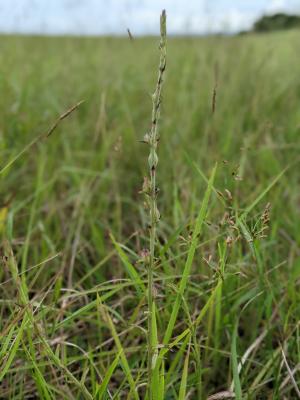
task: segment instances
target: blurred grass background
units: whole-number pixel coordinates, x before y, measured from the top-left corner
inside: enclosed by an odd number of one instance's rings
[[[0,60],[0,136],[1,168],[39,134],[46,131],[61,113],[80,100],[86,100],[69,119],[63,122],[50,138],[35,145],[1,176],[1,207],[7,209],[7,216],[1,227],[2,235],[10,241],[31,299],[44,305],[37,308],[35,315],[50,342],[59,335],[89,353],[100,372],[104,374],[116,351],[109,340],[110,335],[98,315],[95,299],[96,291],[108,294],[107,303],[111,310],[118,332],[130,331],[122,338],[137,384],[144,379],[145,339],[139,326],[143,326],[143,308],[129,284],[119,279],[128,277],[109,237],[111,231],[134,264],[146,242],[145,236],[147,220],[139,190],[147,170],[147,148],[140,142],[150,126],[151,94],[155,85],[158,57],[157,38],[134,39],[122,38],[51,38],[2,36]],[[259,219],[267,203],[271,202],[271,222],[267,237],[257,242],[263,273],[259,277],[258,268],[245,239],[232,245],[228,254],[221,309],[221,332],[214,331],[213,312],[197,334],[203,351],[202,388],[195,390],[200,380],[192,363],[188,381],[191,398],[198,398],[201,389],[203,396],[228,388],[231,378],[230,356],[231,334],[238,310],[240,314],[238,350],[240,357],[266,326],[269,333],[240,379],[246,398],[297,398],[292,384],[279,388],[287,373],[278,351],[278,342],[286,344],[285,350],[293,366],[300,364],[299,331],[299,277],[300,273],[299,180],[300,116],[299,31],[258,35],[253,34],[233,37],[168,38],[167,80],[164,88],[158,175],[159,205],[162,216],[159,234],[161,246],[173,237],[173,242],[157,272],[159,331],[164,332],[172,307],[173,289],[171,285],[182,272],[185,248],[181,236],[188,237],[193,219],[201,203],[206,184],[195,168],[195,163],[207,178],[216,161],[219,166],[214,187],[226,197],[225,189],[232,194],[232,204],[226,207],[214,193],[209,215],[185,299],[191,316],[198,312],[214,281],[218,262],[217,242],[223,243],[229,235],[220,225],[226,210],[234,215],[242,213],[287,166],[286,172],[250,213],[247,222],[250,232]],[[2,398],[28,398],[36,391],[32,385],[32,362],[21,347],[2,384]],[[54,346],[61,360],[80,378],[84,371],[89,371],[86,383],[93,393],[97,374],[91,362],[80,350],[59,341]],[[5,332],[15,319],[15,288],[5,267],[1,272],[1,330]],[[167,383],[166,398],[177,398],[181,376],[177,369]],[[112,390],[119,388],[121,398],[129,391],[119,369],[111,385]],[[50,393],[59,381],[50,368],[44,366],[42,354],[36,358],[49,376]],[[61,389],[59,398],[81,398],[75,388]],[[183,307],[178,322],[178,333],[184,330],[188,313]],[[211,112],[217,72],[216,110]],[[259,380],[255,380],[272,356],[273,360]],[[138,264],[137,269],[144,280],[147,272]],[[42,262],[59,252],[59,256],[47,263]],[[77,315],[75,311],[92,304]],[[41,262],[41,267],[29,269]]]

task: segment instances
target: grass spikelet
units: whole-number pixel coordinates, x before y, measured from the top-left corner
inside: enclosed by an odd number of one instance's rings
[[[148,261],[146,265],[148,272],[148,359],[148,393],[149,399],[152,399],[152,363],[154,351],[153,346],[153,331],[152,310],[156,308],[153,306],[154,299],[153,272],[155,264],[155,248],[157,224],[160,218],[160,214],[157,205],[157,199],[158,189],[156,185],[156,176],[158,161],[157,151],[159,140],[159,123],[162,99],[162,91],[166,66],[166,13],[163,9],[160,19],[160,45],[159,43],[160,56],[159,69],[157,82],[155,90],[152,96],[152,108],[151,131],[144,136],[144,142],[148,144],[150,148],[150,152],[148,157],[149,177],[144,179],[143,192],[146,197],[146,201],[150,211],[149,232],[150,253]]]

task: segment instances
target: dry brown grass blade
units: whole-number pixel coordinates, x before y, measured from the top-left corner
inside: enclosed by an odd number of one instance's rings
[[[207,400],[218,400],[227,399],[231,399],[235,398],[235,394],[231,391],[223,391],[212,395],[207,398]]]
[[[300,399],[300,391],[296,381],[294,377],[294,375],[289,365],[285,354],[282,345],[281,347],[281,351],[284,363],[286,367],[291,381],[293,385],[298,398]]]
[[[59,117],[48,131],[39,135],[36,137],[28,144],[14,157],[3,167],[0,170],[0,175],[10,168],[12,164],[13,164],[25,153],[32,147],[40,141],[40,140],[48,138],[58,126],[60,122],[66,118],[81,105],[84,101],[81,101],[76,104],[70,108]]]
[[[267,335],[269,331],[269,328],[266,328],[255,340],[248,348],[243,355],[238,365],[238,372],[240,373],[244,365],[252,352],[256,350],[263,341]],[[278,308],[276,308],[271,317],[269,322],[271,323],[275,318],[278,312]],[[230,387],[230,391],[232,391],[233,393],[234,387],[234,383],[233,380]]]
[[[280,391],[283,391],[286,387],[289,381],[290,381],[290,377],[289,372],[284,380],[281,384],[279,388]],[[293,375],[295,375],[296,372],[300,371],[300,363],[296,365],[294,369],[293,367],[292,374]]]
[[[212,110],[212,114],[214,114],[216,110],[217,92],[218,88],[219,72],[219,68],[218,63],[215,63],[214,72],[214,85],[212,98],[212,102],[211,106]]]
[[[130,40],[133,41],[134,39],[134,38],[129,28],[127,28],[127,32]]]
[[[58,117],[58,118],[47,132],[45,136],[48,137],[50,136],[57,127],[61,121],[68,117],[69,115],[77,109],[78,109],[80,105],[85,101],[83,100],[74,105]]]

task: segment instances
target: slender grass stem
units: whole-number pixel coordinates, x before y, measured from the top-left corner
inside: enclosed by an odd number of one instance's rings
[[[153,272],[155,265],[155,247],[157,226],[160,216],[157,206],[157,196],[158,190],[156,186],[156,173],[158,161],[157,150],[159,139],[159,121],[162,98],[162,90],[164,79],[164,75],[166,67],[166,13],[164,9],[160,18],[160,58],[158,76],[156,87],[152,97],[152,111],[151,128],[150,132],[145,135],[144,140],[150,147],[150,153],[148,159],[150,179],[145,178],[143,192],[145,193],[150,212],[150,221],[149,232],[150,248],[149,257],[147,257],[148,279],[148,399],[152,400],[152,362],[154,351],[153,347],[152,316],[154,297]]]

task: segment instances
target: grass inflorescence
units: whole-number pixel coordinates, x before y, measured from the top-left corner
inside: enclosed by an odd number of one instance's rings
[[[160,20],[160,25],[161,37],[159,46],[160,52],[160,59],[158,77],[156,87],[152,97],[152,109],[151,128],[150,132],[145,134],[143,142],[149,145],[150,153],[148,157],[149,173],[149,178],[145,177],[142,191],[145,195],[146,199],[146,204],[149,209],[150,218],[149,219],[149,240],[150,248],[149,255],[147,249],[144,250],[144,254],[145,264],[148,271],[148,362],[148,389],[149,398],[152,399],[153,395],[153,390],[152,386],[153,382],[152,375],[155,368],[156,356],[157,348],[155,348],[157,339],[155,316],[156,311],[155,302],[155,289],[153,279],[153,275],[156,263],[155,259],[156,235],[157,225],[160,219],[160,213],[158,209],[157,202],[158,188],[156,184],[157,180],[156,176],[157,174],[158,156],[157,151],[159,140],[159,123],[162,98],[162,90],[166,66],[166,13],[164,9],[161,15]]]

